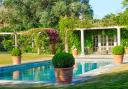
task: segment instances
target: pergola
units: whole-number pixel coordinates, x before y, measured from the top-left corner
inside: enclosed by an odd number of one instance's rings
[[[14,35],[15,47],[19,46],[18,45],[18,35],[26,35],[30,33],[31,31],[35,31],[35,30],[40,32],[38,32],[40,35],[41,31],[44,31],[44,29],[47,30],[48,29],[52,29],[50,28],[43,28],[43,30],[41,29],[42,30],[39,29],[33,29],[26,31],[14,32],[0,32],[0,35]],[[33,45],[33,44],[32,43],[32,45]]]
[[[15,37],[14,41],[15,39],[15,46],[17,47],[18,46],[17,42],[18,44],[17,39],[17,34],[21,34],[20,33],[14,32],[1,32],[0,35],[14,35]]]
[[[80,31],[81,33],[81,56],[82,56],[86,55],[83,53],[85,53],[84,48],[84,31],[87,30],[105,30],[103,29],[107,30],[116,29],[117,31],[117,37],[116,35],[117,41],[117,45],[120,45],[121,43],[121,28],[127,28],[124,26],[109,26],[107,27],[100,27],[86,28],[77,28],[76,30]],[[116,43],[115,42],[115,44],[116,44]]]

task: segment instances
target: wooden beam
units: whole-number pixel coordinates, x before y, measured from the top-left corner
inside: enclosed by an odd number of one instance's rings
[[[109,26],[107,27],[98,27],[86,28],[77,28],[74,30],[98,30],[109,29],[113,29],[122,28],[126,28],[126,26]]]

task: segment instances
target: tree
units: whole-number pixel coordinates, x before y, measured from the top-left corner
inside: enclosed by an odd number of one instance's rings
[[[88,18],[88,16],[91,16],[92,18],[91,8],[89,4],[90,3],[84,3],[86,2],[81,3],[80,0],[4,0],[4,9],[2,13],[2,20],[3,22],[8,24],[9,27],[16,31],[27,30],[25,29],[40,27],[57,27],[58,25],[59,20],[61,16],[65,16],[65,15],[69,16],[73,15],[77,17],[79,17],[79,14],[80,12],[83,13],[84,17]]]
[[[59,27],[61,36],[63,41],[65,45],[65,52],[68,52],[69,51],[68,40],[69,42],[70,35],[73,31],[71,30],[73,30],[75,25],[75,21],[74,17],[63,17],[65,18],[61,18],[59,22]]]
[[[83,2],[80,2],[80,0],[67,0],[63,1],[65,0],[61,0],[57,2],[56,3],[53,7],[51,11],[52,11],[53,15],[57,16],[55,17],[66,16],[64,15],[69,16],[75,15],[73,16],[79,17],[79,13],[83,13],[81,14],[84,15],[84,17],[88,18],[88,16],[92,17],[93,16],[93,12],[89,4],[90,3],[87,3],[83,0]]]
[[[4,0],[4,6],[5,10],[4,13],[5,13],[3,17],[7,17],[5,18],[3,18],[5,22],[9,24],[9,26],[10,26],[16,30],[18,31],[20,30],[24,30],[29,28],[38,27],[41,25],[40,20],[43,13],[41,12],[47,11],[45,10],[50,9],[52,4],[54,0]]]
[[[128,8],[128,0],[123,0],[122,4],[123,4],[124,7]]]
[[[59,1],[53,6],[52,10],[51,10],[53,15],[58,19],[59,19],[59,28],[63,41],[65,45],[65,51],[68,52],[69,50],[68,43],[69,39],[69,35],[70,36],[72,31],[70,30],[73,30],[75,27],[75,21],[78,20],[79,16],[79,13],[82,13],[83,19],[90,19],[91,16],[92,18],[92,13],[88,12],[91,10],[89,10],[90,6],[89,8],[89,3],[82,2],[81,4],[80,0],[64,0],[66,1],[61,0]]]

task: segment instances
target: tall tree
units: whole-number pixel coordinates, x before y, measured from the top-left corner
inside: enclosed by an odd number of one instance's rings
[[[4,17],[7,17],[3,19],[6,20],[4,21],[10,25],[10,26],[16,30],[21,30],[30,28],[35,27],[39,27],[41,23],[40,24],[40,19],[42,15],[42,12],[46,10],[51,8],[51,4],[52,5],[54,0],[4,0],[4,5],[5,9],[4,14],[5,12]]]
[[[59,1],[53,6],[52,10],[51,10],[54,16],[58,19],[60,19],[59,24],[59,28],[61,32],[62,38],[65,45],[65,51],[67,52],[69,51],[69,47],[68,46],[70,33],[73,31],[70,31],[74,29],[74,24],[75,20],[73,18],[77,19],[76,20],[78,19],[80,15],[79,16],[80,12],[83,18],[84,19],[88,19],[92,18],[93,13],[90,13],[91,7],[90,8],[89,3],[85,2],[86,1],[80,2],[80,0],[61,0]],[[61,16],[61,20],[60,18]]]
[[[88,8],[90,8],[89,3],[84,3],[86,2],[81,3],[80,0],[4,0],[4,8],[5,8],[3,12],[2,13],[4,12],[3,16],[2,21],[6,22],[9,26],[17,31],[35,27],[50,27],[54,26],[54,27],[58,25],[58,22],[61,16],[65,16],[65,15],[69,16],[73,15],[78,17],[80,10],[87,18],[90,15],[92,18],[92,14]],[[84,13],[82,12],[86,12],[87,13]]]
[[[128,0],[123,0],[122,4],[123,4],[124,7],[128,8]]]
[[[83,17],[83,19],[92,19],[93,17],[93,11],[90,5],[89,4],[89,0],[81,0],[81,5],[82,3],[81,8],[81,12],[80,12]]]

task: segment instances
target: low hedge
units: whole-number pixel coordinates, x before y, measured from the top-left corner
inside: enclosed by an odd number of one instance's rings
[[[55,55],[52,59],[53,66],[56,68],[66,68],[71,67],[75,64],[75,60],[72,54],[63,52],[62,52],[55,54]]]
[[[115,55],[122,55],[126,52],[125,51],[123,46],[115,46],[114,48],[113,46],[112,53]]]

